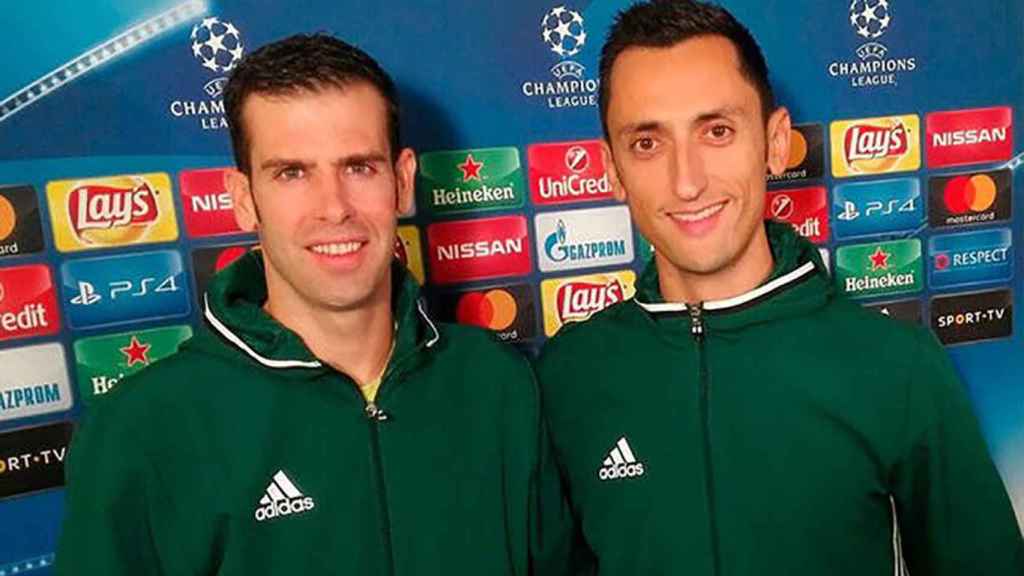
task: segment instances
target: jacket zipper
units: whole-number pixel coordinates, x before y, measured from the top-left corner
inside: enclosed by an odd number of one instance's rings
[[[364,410],[368,420],[372,459],[374,463],[379,507],[380,508],[385,552],[387,564],[387,574],[391,575],[395,573],[389,508],[384,476],[379,434],[379,428],[383,422],[387,422],[389,418],[386,412],[373,401],[368,401]]]
[[[705,466],[705,485],[709,509],[709,528],[711,537],[713,572],[716,576],[721,573],[719,536],[718,531],[712,455],[710,412],[710,385],[705,346],[705,326],[703,316],[703,304],[687,305],[691,321],[691,333],[697,346],[699,366],[699,379],[700,405],[703,433],[703,443]]]

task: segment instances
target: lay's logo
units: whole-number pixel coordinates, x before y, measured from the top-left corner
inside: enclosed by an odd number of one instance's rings
[[[839,121],[831,123],[833,176],[843,177],[917,170],[922,160],[919,140],[919,118],[915,115],[908,115],[847,121]]]
[[[542,282],[541,288],[543,300],[545,332],[547,336],[552,336],[565,324],[584,321],[607,307],[630,298],[635,294],[635,275],[631,270],[582,276],[546,280]]]
[[[178,233],[175,220],[170,178],[165,173],[130,176],[122,176],[75,181],[57,181],[47,184],[47,195],[50,206],[57,248],[64,252],[137,244],[171,241],[177,239]]]

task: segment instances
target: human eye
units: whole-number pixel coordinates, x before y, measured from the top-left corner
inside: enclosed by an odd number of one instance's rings
[[[376,174],[377,168],[373,162],[367,161],[352,162],[346,166],[346,172],[355,176],[362,176],[367,177]]]
[[[651,155],[658,149],[659,145],[657,141],[652,136],[639,136],[632,139],[630,143],[630,148],[635,154],[642,155]]]
[[[734,128],[724,123],[713,123],[707,127],[704,134],[706,139],[715,144],[725,144],[730,142],[735,132]]]
[[[305,178],[306,174],[306,169],[300,165],[286,165],[278,170],[275,175],[275,179],[286,182],[293,181]]]

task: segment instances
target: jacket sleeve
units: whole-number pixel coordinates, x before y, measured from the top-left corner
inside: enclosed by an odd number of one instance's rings
[[[66,475],[65,515],[56,558],[56,574],[63,576],[103,575],[108,576],[163,575],[153,539],[153,522],[160,520],[152,514],[151,486],[145,456],[133,446],[132,435],[136,434],[117,411],[105,411],[109,406],[99,404],[90,409],[72,441]]]
[[[894,497],[905,563],[911,575],[944,576],[997,576],[1024,575],[1024,542],[1005,488],[990,456],[969,399],[950,359],[930,334],[919,333],[918,352],[907,399],[907,430],[904,453],[893,474]]]

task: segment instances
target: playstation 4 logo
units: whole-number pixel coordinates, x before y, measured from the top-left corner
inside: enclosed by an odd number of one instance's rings
[[[78,284],[78,295],[71,299],[71,303],[76,305],[89,306],[94,304],[102,300],[102,296],[98,294],[93,284],[89,282],[79,281]]]

